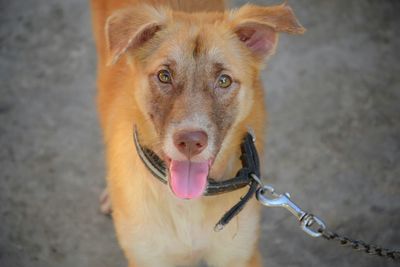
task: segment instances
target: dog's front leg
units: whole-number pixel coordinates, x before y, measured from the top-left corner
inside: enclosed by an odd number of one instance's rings
[[[257,250],[256,249],[253,253],[252,257],[249,260],[245,261],[235,260],[229,263],[225,266],[223,267],[262,267],[262,260],[261,253]]]
[[[252,257],[246,266],[249,267],[262,267],[262,260],[261,253],[258,250],[254,251],[254,252]]]
[[[162,267],[175,267],[172,265],[170,265],[163,262],[155,262],[147,264],[140,265],[135,262],[136,261],[130,260],[128,258],[128,267]]]

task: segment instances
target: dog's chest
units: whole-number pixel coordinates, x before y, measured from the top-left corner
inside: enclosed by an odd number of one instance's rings
[[[204,208],[199,202],[190,201],[168,201],[159,206],[150,207],[148,221],[146,226],[136,232],[137,238],[134,242],[135,250],[139,252],[137,255],[145,260],[157,258],[164,262],[170,262],[171,266],[180,265],[186,266],[192,264],[201,260],[210,244],[211,240],[210,236],[212,227],[208,225],[205,219]]]
[[[214,226],[227,209],[234,205],[237,197],[220,196],[214,199],[190,200],[179,200],[170,194],[167,187],[160,187],[157,195],[162,197],[145,198],[137,208],[135,214],[140,224],[133,224],[129,220],[125,226],[133,230],[129,235],[122,238],[129,249],[140,266],[162,266],[166,267],[179,266],[196,266],[201,260],[205,261],[211,266],[229,266],[233,259],[244,259],[248,258],[257,238],[256,234],[258,226],[258,212],[251,203],[228,225],[221,232],[214,232]]]
[[[169,217],[170,221],[168,227],[167,235],[169,234],[171,239],[176,243],[171,245],[171,253],[182,251],[184,255],[193,254],[198,254],[207,247],[207,243],[209,242],[209,236],[205,219],[204,209],[200,203],[183,202],[175,205],[165,217]],[[178,251],[177,247],[181,247]]]

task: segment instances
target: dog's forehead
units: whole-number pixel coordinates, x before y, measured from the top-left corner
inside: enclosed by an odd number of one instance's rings
[[[201,23],[193,23],[191,24],[177,24],[172,26],[168,33],[169,38],[164,41],[163,47],[165,57],[176,62],[177,67],[188,69],[201,69],[210,71],[213,66],[237,66],[241,65],[242,57],[241,53],[236,52],[239,50],[237,41],[234,34],[229,29],[218,23],[211,23],[207,24]]]

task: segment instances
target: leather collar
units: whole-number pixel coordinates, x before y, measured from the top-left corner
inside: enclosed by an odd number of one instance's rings
[[[260,170],[258,153],[257,152],[254,144],[255,140],[254,136],[248,132],[243,139],[241,146],[241,154],[240,158],[242,163],[242,168],[239,169],[235,177],[222,181],[216,181],[209,177],[207,186],[204,195],[209,196],[226,193],[240,189],[248,185],[250,186],[249,191],[240,200],[240,201],[227,212],[216,225],[215,230],[218,231],[222,229],[231,219],[241,211],[249,199],[253,196],[259,185]],[[167,171],[165,164],[153,151],[141,145],[139,139],[139,135],[136,127],[134,127],[133,136],[135,146],[138,154],[145,166],[152,174],[156,178],[164,184],[168,184]],[[258,178],[256,179],[252,178],[254,174]]]

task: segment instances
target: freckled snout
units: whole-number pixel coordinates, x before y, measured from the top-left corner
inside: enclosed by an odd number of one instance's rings
[[[192,131],[183,130],[176,132],[173,136],[173,141],[176,148],[189,159],[194,156],[201,153],[208,145],[208,137],[206,132],[202,131]]]

